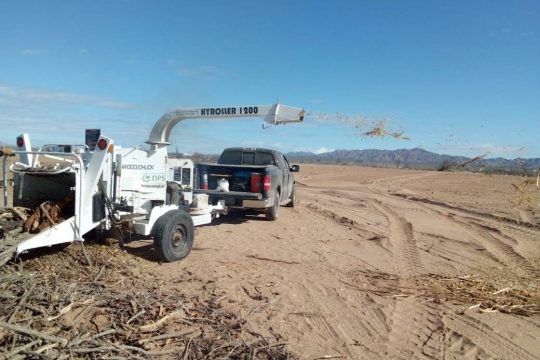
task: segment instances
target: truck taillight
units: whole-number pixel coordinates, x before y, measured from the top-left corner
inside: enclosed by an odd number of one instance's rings
[[[23,147],[24,145],[24,140],[22,136],[21,136],[17,138],[16,141],[17,147]]]
[[[266,192],[270,191],[271,187],[271,176],[269,175],[265,175],[264,178],[263,187],[264,185],[264,191]]]
[[[251,172],[251,192],[258,193],[260,193],[262,190],[262,174],[260,173]]]

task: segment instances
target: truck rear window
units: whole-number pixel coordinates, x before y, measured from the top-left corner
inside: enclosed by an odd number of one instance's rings
[[[221,164],[240,165],[242,160],[242,152],[240,151],[225,151],[227,152],[223,152],[218,161],[219,164]]]
[[[272,154],[267,152],[257,152],[249,151],[234,150],[230,151],[227,151],[222,154],[218,162],[219,164],[240,165],[252,165],[261,166],[272,165],[276,165]]]

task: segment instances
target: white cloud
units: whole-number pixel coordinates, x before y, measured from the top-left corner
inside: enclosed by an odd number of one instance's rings
[[[48,51],[44,49],[40,49],[28,48],[20,51],[20,54],[23,55],[28,56],[45,54]]]
[[[6,142],[22,132],[30,133],[35,145],[46,143],[78,141],[72,139],[81,139],[84,129],[91,127],[101,128],[110,136],[123,143],[131,144],[145,140],[150,125],[145,125],[145,110],[132,104],[105,97],[67,92],[28,88],[20,88],[0,83],[0,140]]]
[[[321,147],[312,151],[313,153],[318,154],[326,153],[334,151],[335,149],[325,147]]]
[[[335,149],[326,147],[323,146],[318,148],[312,147],[295,147],[291,149],[289,149],[289,151],[296,152],[310,152],[316,154],[321,154],[335,151]]]
[[[184,65],[182,65],[177,68],[177,73],[182,77],[187,77],[207,79],[213,79],[223,75],[225,71],[215,66],[209,65],[205,65],[189,67]]]
[[[168,59],[164,62],[173,69],[179,77],[190,78],[194,78],[207,80],[211,80],[228,74],[229,72],[226,70],[217,66],[207,64],[199,65],[188,65],[181,61],[176,60],[172,59]]]
[[[66,105],[78,105],[93,106],[114,109],[126,109],[133,108],[133,105],[108,98],[65,92],[46,90],[23,88],[18,88],[0,84],[0,102],[14,106],[22,105],[27,106],[46,103],[52,103]]]

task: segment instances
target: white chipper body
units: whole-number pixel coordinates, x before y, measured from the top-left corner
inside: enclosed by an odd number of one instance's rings
[[[19,156],[17,163],[9,164],[7,156],[3,157],[4,206],[23,207],[33,209],[44,202],[63,202],[63,220],[33,233],[22,234],[11,234],[16,243],[5,240],[4,252],[10,250],[15,256],[31,249],[84,240],[82,236],[93,230],[107,230],[117,223],[127,224],[132,232],[142,235],[153,235],[155,252],[162,261],[173,261],[185,258],[191,249],[194,237],[194,226],[211,223],[212,219],[228,211],[225,202],[209,203],[207,194],[194,193],[194,163],[188,159],[169,158],[167,150],[171,130],[179,122],[185,119],[263,117],[264,121],[272,125],[303,121],[304,113],[302,109],[277,104],[270,106],[253,106],[183,109],[172,111],[164,115],[154,126],[147,142],[150,146],[149,151],[138,148],[124,148],[115,144],[113,140],[104,136],[95,139],[95,146],[79,145],[45,145],[38,151],[32,151],[29,135],[23,134],[18,137],[15,154]],[[8,205],[8,175],[13,172],[13,203]]]

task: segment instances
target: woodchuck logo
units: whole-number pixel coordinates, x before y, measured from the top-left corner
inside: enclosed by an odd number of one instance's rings
[[[124,164],[123,166],[122,164],[122,169],[133,170],[153,170],[155,166],[151,165],[144,165],[128,164]]]

